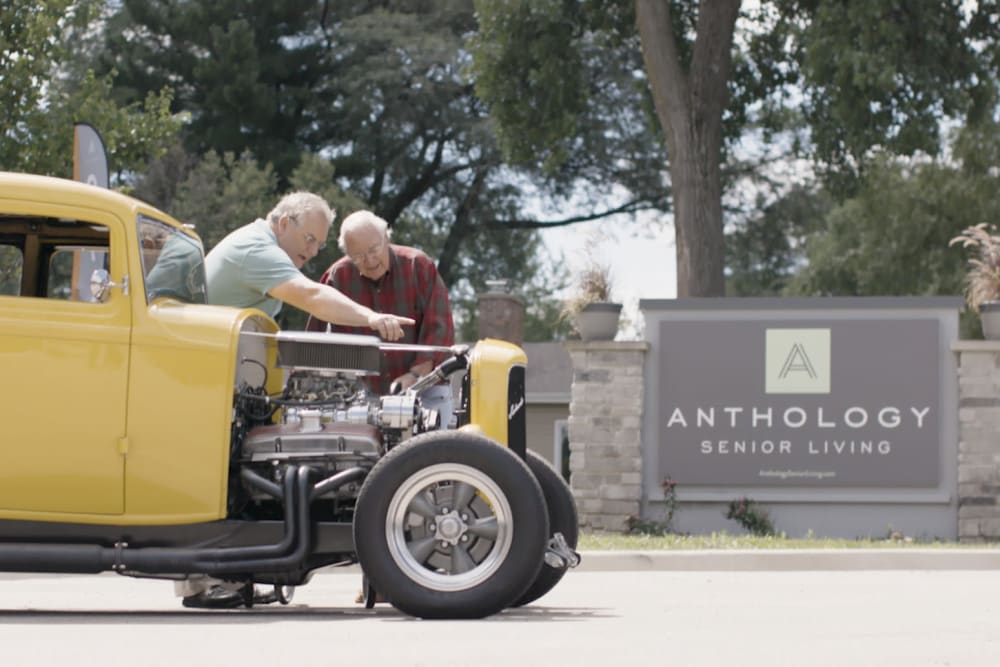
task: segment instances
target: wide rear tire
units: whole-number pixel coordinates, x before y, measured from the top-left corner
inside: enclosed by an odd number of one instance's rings
[[[527,455],[527,462],[542,490],[548,510],[550,534],[561,533],[569,547],[574,550],[577,546],[579,533],[578,516],[575,500],[569,487],[548,461],[529,449]],[[521,606],[531,603],[546,594],[559,582],[566,572],[566,569],[554,568],[545,563],[535,580],[512,606]]]
[[[543,492],[528,466],[511,451],[486,438],[459,431],[437,431],[417,436],[389,452],[370,472],[359,494],[354,523],[355,547],[361,567],[377,591],[402,612],[425,618],[478,618],[494,614],[511,605],[533,584],[542,566],[549,527]]]

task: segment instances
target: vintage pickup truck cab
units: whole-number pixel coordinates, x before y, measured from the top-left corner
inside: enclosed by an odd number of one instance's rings
[[[283,601],[319,567],[359,562],[371,586],[402,611],[424,617],[479,617],[540,598],[576,563],[576,508],[567,485],[547,464],[525,447],[524,354],[518,347],[495,339],[437,350],[445,361],[407,393],[381,396],[370,393],[365,382],[394,347],[374,337],[283,331],[261,311],[207,305],[202,243],[194,230],[147,204],[115,192],[61,179],[0,172],[0,365],[3,432],[0,436],[0,571],[97,573],[177,579],[200,573],[245,585],[251,606],[253,583],[274,585]],[[455,428],[443,428],[435,412],[420,405],[416,389],[461,373],[461,390]]]

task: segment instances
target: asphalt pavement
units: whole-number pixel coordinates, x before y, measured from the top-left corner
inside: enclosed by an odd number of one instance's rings
[[[490,667],[664,665],[683,667],[993,667],[1000,662],[1000,572],[954,569],[985,567],[996,554],[981,560],[950,550],[926,554],[908,549],[872,552],[778,552],[587,552],[580,570],[568,574],[554,590],[537,602],[476,621],[421,621],[383,604],[369,610],[353,602],[361,577],[348,570],[324,572],[297,590],[291,604],[218,611],[184,609],[168,582],[104,575],[0,575],[0,642],[3,664],[19,667],[132,667],[217,667],[224,665],[352,664],[403,667]],[[903,569],[906,559],[923,569]]]

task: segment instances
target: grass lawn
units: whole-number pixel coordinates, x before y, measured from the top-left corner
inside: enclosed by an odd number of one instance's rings
[[[577,549],[584,551],[593,550],[686,550],[709,549],[860,549],[883,548],[993,548],[1000,549],[1000,543],[977,543],[961,544],[954,542],[919,540],[902,537],[894,539],[791,538],[780,536],[764,537],[718,533],[707,535],[677,535],[671,534],[659,536],[645,534],[627,535],[608,533],[594,533],[582,532]]]

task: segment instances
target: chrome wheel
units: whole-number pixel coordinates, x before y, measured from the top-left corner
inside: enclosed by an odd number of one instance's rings
[[[408,477],[399,487],[390,502],[386,518],[386,541],[392,558],[401,571],[412,580],[430,589],[440,591],[460,591],[474,587],[489,579],[505,560],[513,540],[510,505],[506,496],[493,479],[481,471],[466,465],[445,463],[427,467]]]
[[[389,451],[370,471],[358,496],[353,524],[354,541],[358,562],[373,586],[397,609],[422,618],[480,618],[501,611],[515,601],[535,579],[542,567],[548,536],[548,515],[542,490],[528,466],[515,453],[477,434],[458,431],[433,432],[417,435]]]

